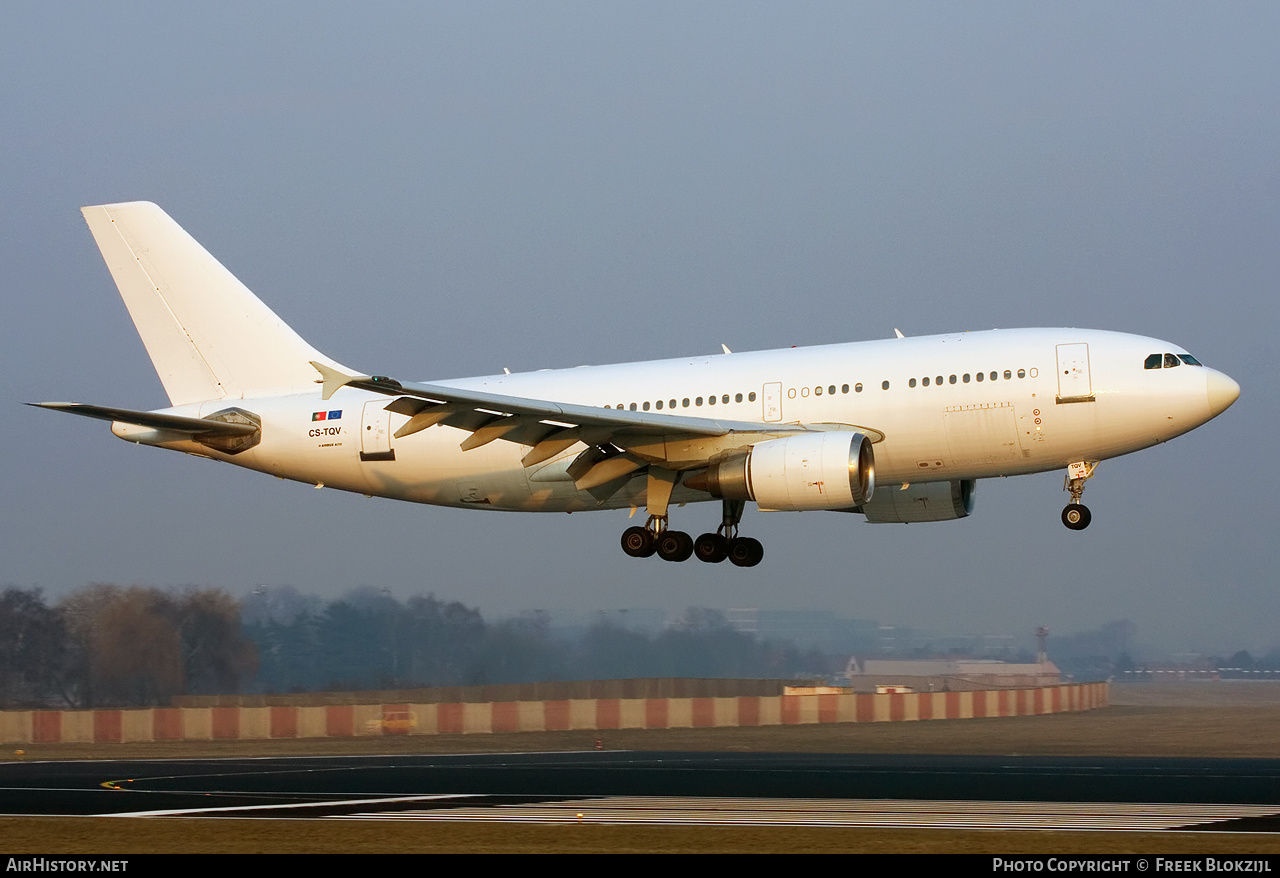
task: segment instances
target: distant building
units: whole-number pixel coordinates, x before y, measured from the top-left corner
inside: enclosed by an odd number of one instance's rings
[[[918,692],[941,691],[959,691],[1004,688],[1032,688],[1061,683],[1061,672],[1051,661],[1017,664],[988,660],[955,659],[925,660],[904,660],[858,659],[854,657],[849,660],[847,674],[851,686],[855,692],[876,692],[878,687],[906,686]]]

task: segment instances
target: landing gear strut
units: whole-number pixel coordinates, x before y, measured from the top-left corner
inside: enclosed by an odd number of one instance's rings
[[[649,486],[649,516],[644,527],[629,527],[622,535],[621,544],[624,552],[633,557],[649,557],[655,553],[664,560],[680,563],[695,555],[703,562],[718,563],[727,559],[737,567],[753,567],[760,563],[764,553],[762,544],[756,539],[738,536],[738,529],[745,507],[745,500],[723,500],[722,523],[714,534],[705,532],[695,540],[685,533],[668,529],[666,510],[674,480],[663,471],[651,468]]]
[[[1064,525],[1073,530],[1082,530],[1088,527],[1091,521],[1091,511],[1080,502],[1086,482],[1093,474],[1096,467],[1096,462],[1081,461],[1070,464],[1064,482],[1064,490],[1069,491],[1071,496],[1071,502],[1064,508],[1061,516]]]
[[[655,553],[664,560],[675,562],[687,560],[694,552],[694,541],[687,533],[667,529],[667,516],[650,515],[645,526],[627,528],[622,537],[621,544],[624,552],[633,557],[649,557]]]
[[[714,534],[706,532],[694,542],[694,554],[703,562],[718,563],[728,558],[736,567],[755,567],[763,558],[763,545],[753,538],[738,536],[738,528],[745,506],[745,501],[726,499],[722,501],[722,523]]]

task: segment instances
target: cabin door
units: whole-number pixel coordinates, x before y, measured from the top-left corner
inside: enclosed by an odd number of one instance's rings
[[[391,444],[392,437],[391,424],[392,412],[386,410],[386,400],[375,400],[366,402],[363,409],[361,428],[361,443],[360,460],[365,461],[386,461],[395,460],[395,454]]]
[[[1091,383],[1088,343],[1058,344],[1057,349],[1058,396],[1056,400],[1060,403],[1090,401],[1094,398]]]
[[[763,421],[768,422],[777,422],[782,420],[782,384],[778,382],[764,384],[762,389]]]

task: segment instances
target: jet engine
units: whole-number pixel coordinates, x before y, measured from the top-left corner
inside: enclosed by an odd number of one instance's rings
[[[791,511],[844,509],[869,503],[874,493],[874,457],[870,440],[863,433],[835,431],[808,433],[763,441],[752,446],[747,452],[716,462],[704,472],[685,478],[684,485],[720,498],[755,501],[761,509]]]
[[[888,487],[877,492],[872,500],[851,511],[862,512],[868,521],[874,523],[905,523],[953,520],[966,517],[973,511],[976,482],[972,480],[955,480],[947,482],[913,483],[904,490]]]

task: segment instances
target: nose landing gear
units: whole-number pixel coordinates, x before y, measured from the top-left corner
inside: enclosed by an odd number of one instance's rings
[[[1062,514],[1062,520],[1065,526],[1074,530],[1084,530],[1091,521],[1091,513],[1088,507],[1081,504],[1071,503],[1064,508]]]
[[[1071,501],[1062,511],[1062,523],[1071,530],[1082,530],[1088,527],[1091,521],[1091,511],[1080,502],[1086,482],[1093,474],[1098,462],[1079,461],[1068,465],[1067,474],[1064,480],[1064,490],[1070,491]]]

